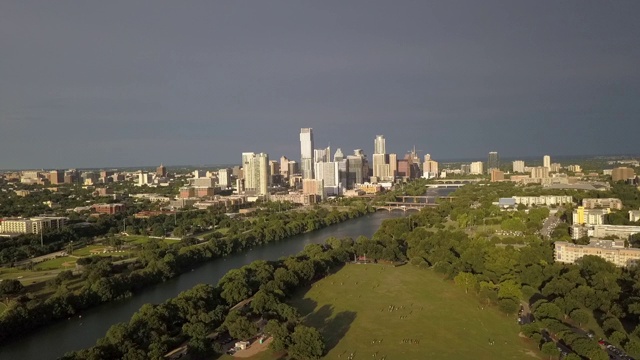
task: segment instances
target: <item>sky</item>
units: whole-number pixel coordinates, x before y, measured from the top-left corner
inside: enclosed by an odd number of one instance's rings
[[[65,168],[240,163],[242,151],[264,152],[277,161],[283,154],[296,161],[300,158],[299,132],[301,127],[313,127],[316,147],[340,147],[346,155],[358,147],[371,155],[376,134],[385,135],[387,152],[404,154],[415,145],[420,154],[430,153],[434,159],[486,158],[488,151],[498,151],[502,157],[596,154],[635,154],[639,152],[640,114],[640,1],[557,1],[374,1],[223,1],[67,1],[0,1],[0,168]]]

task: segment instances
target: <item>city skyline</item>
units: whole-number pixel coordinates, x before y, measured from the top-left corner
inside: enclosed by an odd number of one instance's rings
[[[636,64],[640,51],[635,34],[640,33],[640,23],[635,19],[640,3],[631,1],[585,4],[581,1],[520,3],[498,1],[450,3],[335,2],[288,4],[198,3],[186,2],[179,7],[154,2],[152,14],[147,3],[106,2],[78,5],[37,1],[0,4],[0,42],[3,52],[0,74],[0,147],[2,169],[110,167],[185,164],[237,163],[237,154],[250,148],[270,154],[297,159],[299,150],[294,138],[301,127],[314,127],[316,144],[339,146],[347,153],[358,147],[371,154],[371,138],[385,133],[388,153],[404,154],[414,144],[441,159],[485,158],[481,155],[493,150],[510,157],[597,154],[627,154],[635,152],[634,136],[639,130],[640,70]],[[616,142],[588,141],[584,139],[615,138]]]

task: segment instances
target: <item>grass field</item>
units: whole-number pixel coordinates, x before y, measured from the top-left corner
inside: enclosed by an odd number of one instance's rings
[[[307,314],[304,322],[321,330],[325,337],[328,353],[326,358],[332,359],[355,353],[369,359],[377,352],[377,358],[398,359],[524,359],[537,352],[534,344],[518,336],[519,330],[515,317],[508,317],[495,309],[486,307],[482,309],[478,300],[450,282],[442,279],[435,273],[408,265],[396,268],[380,265],[348,265],[337,273],[318,282],[306,293],[292,302],[303,314]],[[489,339],[493,340],[494,345],[489,345]],[[390,306],[397,310],[389,311]]]
[[[34,270],[45,270],[66,269],[74,269],[77,258],[71,257],[60,257],[54,259],[48,260],[34,265]],[[70,266],[65,266],[64,263],[69,264],[74,264]]]
[[[327,348],[325,359],[347,359],[351,353],[355,353],[354,359],[420,360],[425,359],[528,359],[543,358],[532,341],[519,337],[519,328],[514,317],[508,317],[494,308],[482,306],[476,298],[430,271],[408,265],[399,267],[372,265],[348,265],[336,273],[314,284],[311,288],[295,297],[291,302],[305,317],[304,322],[319,329],[323,334]],[[253,360],[272,360],[278,358],[268,351],[249,359]],[[234,359],[226,355],[219,359]],[[490,338],[495,345],[489,344]]]
[[[143,244],[149,242],[151,238],[147,236],[141,235],[131,235],[127,236],[122,236],[121,238],[125,243],[130,244],[134,244],[138,245]],[[165,243],[170,244],[175,243],[180,241],[181,240],[168,239],[166,238],[161,240],[165,242]],[[159,240],[161,239],[156,239]]]

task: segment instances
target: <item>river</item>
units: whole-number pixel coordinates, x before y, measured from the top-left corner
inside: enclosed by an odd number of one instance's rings
[[[134,313],[145,303],[160,303],[200,283],[216,284],[222,276],[232,269],[241,267],[257,260],[273,260],[298,253],[308,244],[322,243],[330,236],[355,238],[361,235],[371,237],[379,227],[384,219],[404,216],[404,212],[396,211],[392,212],[380,211],[365,216],[275,243],[263,245],[246,252],[211,261],[164,283],[149,288],[129,298],[101,305],[69,320],[56,323],[42,328],[24,337],[0,347],[0,359],[14,359],[29,360],[54,359],[63,355],[67,352],[93,346],[99,338],[103,337],[108,329],[114,324],[128,321]]]

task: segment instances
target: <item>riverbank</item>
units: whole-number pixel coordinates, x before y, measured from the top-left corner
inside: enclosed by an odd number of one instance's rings
[[[378,229],[383,220],[403,216],[402,213],[379,212],[311,232],[295,236],[288,240],[257,246],[245,253],[237,253],[220,260],[205,263],[201,266],[163,283],[143,290],[132,297],[105,304],[82,313],[82,319],[75,316],[68,320],[62,321],[20,338],[2,347],[0,359],[42,359],[42,353],[38,349],[46,348],[51,350],[51,358],[58,357],[69,351],[88,347],[94,345],[98,338],[102,337],[111,325],[123,321],[128,321],[134,312],[146,303],[160,303],[199,283],[215,284],[228,270],[240,267],[258,259],[273,260],[299,252],[308,244],[322,243],[329,237],[350,237],[355,238],[361,235],[369,237]]]

